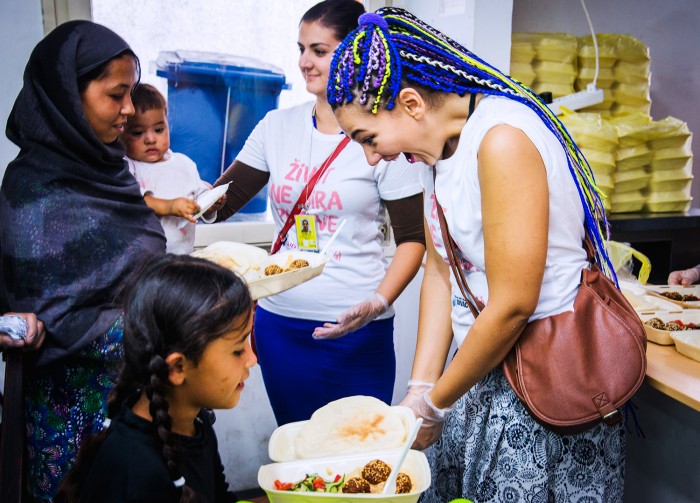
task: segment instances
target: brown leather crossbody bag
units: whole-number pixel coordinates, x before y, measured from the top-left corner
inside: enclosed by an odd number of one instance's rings
[[[504,374],[510,385],[531,416],[546,428],[559,434],[573,434],[592,428],[602,421],[611,425],[622,420],[621,408],[634,394],[643,382],[646,372],[646,335],[640,318],[614,283],[603,274],[595,263],[590,239],[587,235],[584,244],[592,267],[583,269],[580,286],[574,302],[574,310],[529,322],[502,364]],[[456,253],[456,245],[449,233],[441,205],[436,203],[443,237],[451,268],[463,295],[475,319],[484,306],[470,291]]]

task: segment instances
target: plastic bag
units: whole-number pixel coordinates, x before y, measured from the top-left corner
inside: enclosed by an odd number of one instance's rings
[[[645,255],[628,245],[630,244],[614,241],[607,241],[607,248],[611,262],[618,278],[618,279],[637,279],[642,284],[646,284],[651,270],[651,264],[649,259]],[[640,270],[636,278],[633,273],[635,264],[634,259],[640,262]]]

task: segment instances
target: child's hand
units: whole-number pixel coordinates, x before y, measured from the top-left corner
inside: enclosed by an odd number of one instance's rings
[[[211,218],[212,215],[216,212],[223,208],[227,199],[227,198],[226,194],[224,194],[214,203],[204,215],[207,218]]]
[[[200,206],[194,200],[183,197],[179,197],[171,201],[169,212],[170,215],[183,217],[191,222],[196,223],[197,220],[192,216],[200,210]]]

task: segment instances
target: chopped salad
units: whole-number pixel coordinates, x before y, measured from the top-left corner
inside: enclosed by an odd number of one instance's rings
[[[320,492],[335,493],[339,492],[345,480],[345,475],[336,474],[333,479],[325,479],[316,473],[306,474],[306,477],[300,481],[295,483],[287,482],[282,482],[278,480],[274,480],[274,488],[281,491],[312,492]]]

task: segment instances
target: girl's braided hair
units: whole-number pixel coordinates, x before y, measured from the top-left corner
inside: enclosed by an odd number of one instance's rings
[[[484,61],[456,42],[401,8],[387,7],[360,17],[360,26],[346,37],[336,50],[330,68],[327,92],[328,101],[333,109],[355,102],[369,113],[376,114],[379,109],[393,110],[399,91],[406,86],[417,87],[429,97],[437,92],[459,94],[480,93],[507,97],[522,103],[534,111],[559,141],[566,152],[569,169],[575,181],[585,212],[585,227],[594,248],[596,261],[605,275],[617,282],[616,276],[605,248],[604,239],[609,237],[608,226],[600,192],[595,183],[593,174],[589,164],[562,123],[536,93]]]
[[[125,400],[142,389],[150,401],[149,412],[161,443],[163,458],[173,482],[181,481],[181,457],[171,430],[172,420],[166,395],[169,388],[167,356],[174,352],[180,352],[196,365],[200,360],[207,345],[232,329],[232,321],[245,314],[244,324],[248,322],[253,302],[245,282],[233,272],[206,260],[184,255],[167,254],[153,260],[126,293],[124,304],[124,361],[116,384],[110,393],[107,404],[107,418],[114,418],[120,411]],[[90,441],[85,442],[78,455],[76,464],[64,480],[55,501],[79,501],[83,485],[91,464],[110,429],[106,427]],[[184,482],[179,503],[197,502],[197,494]]]

